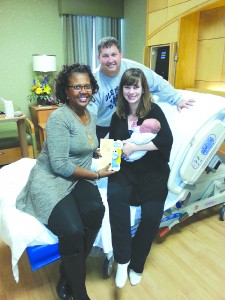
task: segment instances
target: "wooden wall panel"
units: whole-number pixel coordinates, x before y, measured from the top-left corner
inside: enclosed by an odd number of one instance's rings
[[[168,0],[159,0],[161,1],[157,0],[158,1],[154,0],[153,1],[151,0],[147,0],[148,2],[148,12],[151,13],[149,12],[154,12],[168,7]]]
[[[225,0],[216,1],[210,0],[212,1],[202,0],[147,0],[147,14],[146,18],[147,22],[147,29],[146,31],[147,39],[152,37],[157,31],[163,29],[160,27],[168,26],[172,22],[183,17],[189,13],[193,13],[201,10],[201,6],[206,6],[206,2],[207,3],[212,5],[213,2],[220,2]]]
[[[196,11],[202,11],[208,8],[212,9],[216,7],[225,5],[225,0],[217,0],[219,1],[213,0],[147,0],[147,18],[151,23],[151,25],[147,27],[147,37],[152,35],[153,31],[154,33],[156,28],[160,30],[160,26],[167,26],[167,22],[171,22],[173,18],[180,18],[188,14],[190,14]],[[162,10],[168,10],[166,17],[165,15],[165,11]],[[155,18],[153,14],[158,13]],[[154,25],[157,21],[158,27]],[[151,13],[151,18],[150,16]]]
[[[195,88],[200,89],[216,91],[223,91],[224,94],[225,88],[225,82],[215,82],[217,81],[212,82],[200,81],[195,81]]]
[[[166,27],[161,30],[155,35],[149,39],[148,40],[148,46],[155,45],[166,44],[170,43],[175,42],[178,40],[179,30],[179,21],[175,21]]]
[[[178,5],[170,6],[168,9],[168,18],[169,20],[177,17],[192,9],[193,7],[193,3],[191,1],[187,1],[183,3]]]
[[[218,90],[225,89],[225,6],[222,6],[201,12],[200,16],[199,31],[199,35],[197,59],[196,70],[195,87],[213,89],[213,90],[218,89]],[[220,0],[217,4],[223,4]]]
[[[210,89],[212,90],[201,88],[186,88],[186,90],[188,90],[201,93],[206,93],[215,95],[225,97],[225,91],[221,91]],[[221,147],[225,150],[224,148],[225,144],[225,143],[223,143],[223,147]],[[225,154],[225,151],[222,152]]]
[[[222,71],[221,76],[221,80],[224,84],[225,86],[225,43],[224,45],[224,49],[223,54],[224,52],[223,60]]]
[[[207,1],[205,2],[210,2],[210,3],[202,8],[201,11],[208,10],[223,6],[225,5],[225,0],[215,0],[213,1]]]
[[[225,6],[223,7],[217,8],[212,10],[208,10],[203,12],[202,11],[200,17],[199,30],[199,40],[200,40],[225,37]]]
[[[193,88],[197,87],[202,88],[211,88],[216,87],[224,89],[225,83],[225,0],[146,0],[151,13],[147,13],[147,32],[146,44],[147,46],[167,44],[173,42],[178,42],[178,59],[176,73],[175,88]]]
[[[155,13],[150,13],[147,18],[148,18],[148,26],[147,31],[149,32],[153,32],[155,31],[163,25],[168,18],[168,10],[167,8],[159,11],[153,12]]]
[[[191,2],[191,0],[168,0],[168,5],[169,7],[172,6],[187,2]]]
[[[221,78],[223,62],[224,48],[225,38],[221,39],[216,39],[199,41],[198,44],[196,71],[195,80],[208,81],[221,81]]]
[[[195,76],[196,58],[197,49],[198,33],[199,15],[198,11],[197,13],[189,15],[181,19],[180,25],[180,29],[178,57],[177,67],[176,74],[176,79],[175,84],[177,88],[194,87]]]

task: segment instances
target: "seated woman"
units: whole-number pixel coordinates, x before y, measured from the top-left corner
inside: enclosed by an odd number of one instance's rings
[[[172,134],[166,118],[160,107],[156,104],[152,103],[145,75],[140,69],[134,68],[126,70],[123,75],[119,86],[116,112],[114,113],[111,121],[109,138],[116,140],[125,140],[129,138],[129,128],[135,118],[138,126],[142,124],[146,118],[155,118],[160,122],[161,128],[156,137],[146,144],[139,145],[125,142],[122,149],[124,158],[128,158],[134,151],[141,150],[148,151],[142,158],[129,163],[125,159],[121,161],[120,171],[112,175],[108,180],[108,200],[114,258],[117,263],[117,271],[115,281],[117,287],[121,288],[125,285],[127,278],[127,269],[129,269],[129,278],[132,285],[138,284],[141,280],[146,259],[150,251],[153,240],[158,230],[163,213],[165,201],[168,193],[167,184],[170,170],[168,163],[173,140]],[[141,206],[141,221],[134,236],[131,238],[130,221],[130,205],[134,205]]]
[[[115,172],[108,170],[108,166],[96,172],[90,170],[93,154],[97,151],[98,142],[96,134],[96,118],[86,108],[92,97],[98,90],[98,85],[89,67],[85,65],[74,64],[70,66],[65,66],[56,79],[56,97],[64,105],[51,113],[46,125],[46,139],[42,150],[30,174],[27,184],[17,198],[17,208],[35,217],[44,224],[59,238],[59,250],[62,260],[60,271],[60,278],[57,288],[59,299],[89,300],[85,284],[86,273],[85,268],[85,260],[92,246],[102,222],[104,214],[104,208],[100,194],[95,182],[101,177],[107,177]]]

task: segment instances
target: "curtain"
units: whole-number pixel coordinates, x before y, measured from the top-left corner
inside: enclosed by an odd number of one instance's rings
[[[84,16],[64,15],[62,16],[63,28],[63,33],[64,51],[65,63],[69,64],[77,62],[90,65],[93,70],[98,64],[97,56],[98,54],[97,49],[97,45],[100,39],[105,36],[113,36],[119,40],[120,43],[121,39],[121,19],[101,17]]]
[[[93,29],[93,17],[92,17],[66,15],[63,18],[64,50],[65,62],[67,64],[71,64],[77,62],[91,65],[92,61],[92,53],[93,33],[92,35]]]
[[[96,16],[103,17],[116,18],[120,19],[124,18],[124,0],[69,0],[58,0],[58,5],[59,15],[68,15],[91,16]]]

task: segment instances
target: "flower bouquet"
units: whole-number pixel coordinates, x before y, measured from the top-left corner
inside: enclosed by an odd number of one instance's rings
[[[28,100],[31,102],[35,102],[39,105],[53,105],[55,102],[53,96],[51,95],[52,91],[52,89],[50,85],[51,83],[49,76],[45,75],[43,76],[39,76],[34,78],[33,80],[33,84],[30,90],[31,92],[32,93],[28,96]]]

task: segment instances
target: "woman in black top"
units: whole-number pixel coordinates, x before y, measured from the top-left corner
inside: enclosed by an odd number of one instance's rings
[[[138,284],[141,280],[145,262],[151,248],[152,242],[159,228],[160,223],[164,208],[164,204],[168,193],[167,184],[170,170],[168,165],[173,139],[171,131],[165,116],[160,107],[151,101],[152,100],[144,73],[140,69],[133,68],[126,70],[123,75],[119,86],[118,95],[117,109],[113,116],[111,121],[109,138],[123,140],[123,155],[120,171],[108,178],[108,198],[114,257],[117,264],[117,270],[115,282],[117,287],[121,288],[125,285],[127,278],[127,269],[129,269],[129,278],[132,285]],[[129,138],[133,127],[141,125],[143,121],[148,118],[155,118],[160,122],[161,128],[156,137],[150,142],[146,144],[138,145],[124,141]],[[131,238],[130,221],[130,205],[141,206],[142,210],[141,217],[141,221],[135,235]],[[141,158],[133,162],[128,162],[125,160],[130,154],[137,150],[144,150],[148,152]]]

